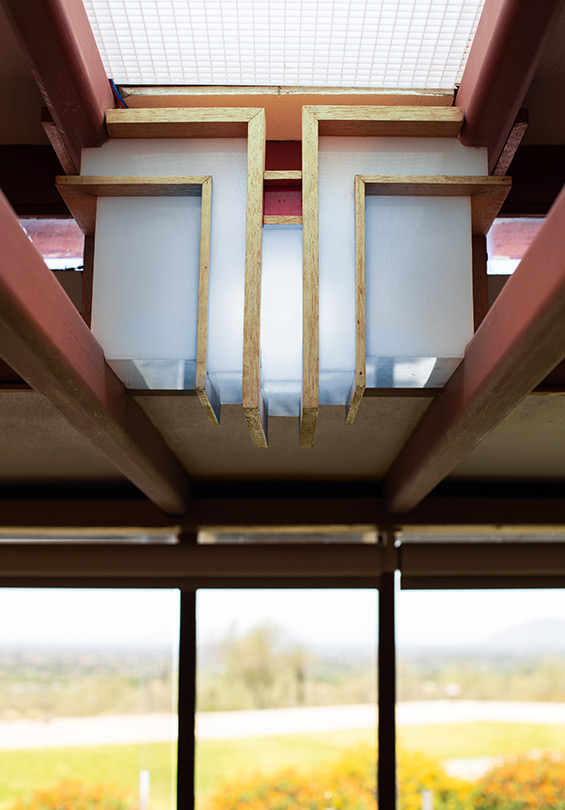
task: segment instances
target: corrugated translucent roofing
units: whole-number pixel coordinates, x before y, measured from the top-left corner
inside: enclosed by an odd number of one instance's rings
[[[83,0],[109,77],[122,84],[257,85],[405,88],[452,90],[459,81],[485,0]]]

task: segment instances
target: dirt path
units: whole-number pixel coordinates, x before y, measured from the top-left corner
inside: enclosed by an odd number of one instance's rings
[[[176,738],[176,718],[171,715],[161,714],[144,716],[133,715],[78,718],[58,718],[45,721],[37,720],[0,721],[0,749],[55,747],[166,741]],[[248,711],[198,713],[196,723],[198,739],[229,739],[312,732],[323,732],[376,727],[376,710],[373,705],[357,705]],[[409,726],[490,720],[506,722],[536,723],[565,725],[565,703],[526,703],[462,701],[401,702],[397,708],[398,726]]]

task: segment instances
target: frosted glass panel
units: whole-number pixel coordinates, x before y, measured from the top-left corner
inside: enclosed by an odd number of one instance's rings
[[[200,234],[200,198],[194,197],[98,198],[94,276],[92,330],[103,346],[108,361],[131,361],[115,365],[115,370],[132,387],[182,388],[194,387]],[[185,361],[192,361],[193,367],[185,386]]]
[[[266,401],[269,415],[278,416],[299,416],[302,385],[302,226],[275,226],[263,227],[262,255],[261,342],[261,384],[263,396]]]
[[[83,150],[81,174],[86,175],[117,175],[212,176],[211,245],[207,368],[222,403],[240,403],[242,370],[247,162],[247,139],[126,139],[110,141],[101,148]],[[155,368],[152,363],[136,364],[136,368],[120,366],[120,372],[126,374],[141,374],[150,387],[194,388],[193,354],[179,356],[177,365],[169,364],[160,368],[161,383],[155,382]],[[169,276],[169,253],[176,250],[171,243],[156,243],[157,252],[154,261],[163,290],[170,298],[173,309],[185,293],[173,284],[166,283]],[[198,301],[191,298],[190,306],[195,307]],[[179,232],[176,238],[182,242],[184,236]],[[123,235],[123,231],[117,222],[116,229]],[[155,358],[145,357],[146,362]]]
[[[370,387],[385,386],[382,365],[394,360],[392,374],[388,384],[393,387],[431,384],[430,376],[438,386],[444,384],[455,366],[443,363],[446,379],[439,378],[434,358],[462,358],[466,344],[472,335],[472,284],[470,202],[469,198],[407,197],[377,197],[366,197],[366,291],[368,383]]]
[[[355,227],[354,178],[356,174],[405,175],[488,175],[486,149],[466,148],[453,138],[414,138],[322,137],[319,141],[320,312],[320,402],[330,404],[345,404],[354,376],[355,360]],[[459,325],[458,346],[465,345],[472,334],[469,202],[436,199],[432,202],[446,203],[449,213],[446,220],[440,204],[438,210],[442,239],[456,219],[466,253],[460,261],[449,247],[449,261],[438,247],[437,218],[434,227],[435,237],[429,247],[419,246],[414,233],[412,237],[418,257],[430,256],[426,270],[420,266],[419,275],[424,277],[430,272],[430,290],[435,290],[435,297],[426,292],[426,301],[432,298],[437,311],[444,317],[444,301],[450,301],[449,321]],[[407,356],[387,355],[383,348],[372,356],[368,348],[367,387],[399,387],[443,384],[458,364],[449,359],[455,355],[430,355],[424,346],[436,344],[427,337],[425,342],[415,345]],[[422,233],[435,215],[425,214],[430,198],[416,198],[420,201],[419,228]],[[405,327],[413,331],[412,314],[402,314],[407,302],[401,301],[399,314]],[[439,281],[436,254],[440,254],[443,271],[452,279]],[[406,248],[406,231],[397,232],[397,247]],[[372,340],[375,319],[368,315],[367,338]]]

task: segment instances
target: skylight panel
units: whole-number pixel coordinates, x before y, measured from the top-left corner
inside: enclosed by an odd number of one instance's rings
[[[365,0],[158,0],[83,0],[108,75],[120,84],[177,85],[337,86],[452,90],[459,82],[485,0]]]

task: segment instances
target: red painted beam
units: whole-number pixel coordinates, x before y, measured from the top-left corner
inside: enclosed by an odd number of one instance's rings
[[[0,356],[28,383],[51,402],[73,426],[108,458],[123,474],[164,511],[175,514],[185,512],[189,503],[189,483],[187,474],[139,406],[127,394],[122,384],[105,361],[102,349],[53,275],[47,268],[37,250],[24,233],[4,196],[0,196]]]
[[[101,146],[106,140],[105,111],[116,106],[82,0],[1,0],[10,23],[30,63],[33,74],[78,173],[82,148]]]
[[[492,172],[501,153],[534,75],[546,38],[563,6],[562,0],[486,0],[455,101],[465,114],[460,136],[461,142],[467,146],[487,146],[489,155],[489,171]]]
[[[541,230],[515,272],[510,278],[467,347],[464,359],[445,387],[442,396],[434,401],[390,471],[385,482],[386,501],[390,512],[404,512],[416,506],[455,466],[469,452],[519,404],[565,356],[565,188],[558,198]]]

